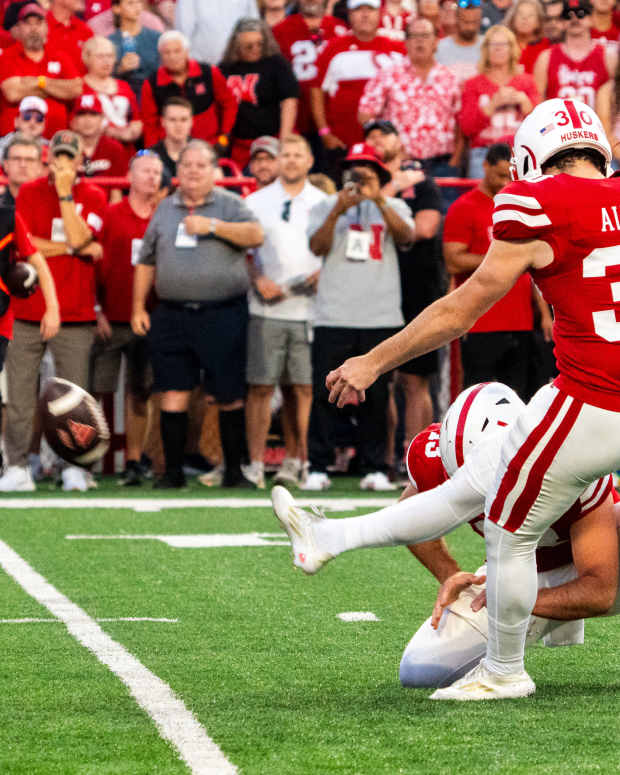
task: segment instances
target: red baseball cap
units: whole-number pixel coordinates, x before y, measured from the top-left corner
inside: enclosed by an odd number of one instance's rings
[[[103,109],[99,97],[95,94],[83,94],[76,100],[73,111],[73,115],[88,113],[103,114]]]
[[[366,143],[358,143],[350,147],[346,157],[341,163],[342,168],[349,168],[362,163],[370,164],[378,174],[382,186],[391,181],[392,175],[384,164],[376,149]]]
[[[19,11],[17,17],[17,21],[21,21],[28,17],[34,15],[39,17],[44,18],[46,13],[44,9],[35,2],[30,2],[22,7]]]

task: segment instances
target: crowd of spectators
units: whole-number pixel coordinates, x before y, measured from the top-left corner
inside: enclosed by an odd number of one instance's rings
[[[326,373],[349,356],[366,351],[475,270],[488,248],[493,197],[508,180],[511,140],[520,122],[541,99],[577,97],[597,110],[620,160],[620,72],[617,54],[620,18],[612,0],[235,0],[219,4],[197,0],[0,0],[0,155],[6,181],[1,194],[2,229],[16,235],[9,253],[0,254],[0,276],[14,259],[31,260],[40,273],[40,288],[28,299],[15,299],[0,318],[0,354],[5,366],[2,491],[35,489],[27,454],[38,446],[36,402],[42,356],[51,350],[57,373],[101,396],[115,389],[125,359],[126,484],[140,483],[150,394],[158,393],[164,464],[158,487],[184,486],[183,461],[193,422],[191,394],[198,384],[217,407],[222,460],[200,478],[204,485],[265,486],[265,448],[277,397],[286,455],[277,480],[313,489],[327,488],[338,452],[354,448],[362,488],[389,489],[394,456],[395,395],[406,443],[438,413],[433,380],[439,368],[439,353],[430,353],[377,381],[362,404],[335,413],[323,386]],[[456,382],[472,383],[494,378],[508,383],[526,399],[547,378],[553,314],[531,282],[523,279],[451,351]],[[92,476],[67,465],[61,473],[66,490],[93,486]],[[252,177],[255,192],[244,198],[220,185],[228,175]]]

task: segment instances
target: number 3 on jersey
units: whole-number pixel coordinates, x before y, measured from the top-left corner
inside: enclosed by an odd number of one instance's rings
[[[620,267],[620,246],[612,246],[604,248],[598,248],[591,252],[583,261],[583,278],[600,278],[605,277],[607,268],[613,266]],[[620,322],[616,316],[616,309],[592,311],[595,333],[607,341],[612,342],[620,341]],[[620,302],[620,282],[611,282],[611,301],[617,304]],[[620,304],[617,311],[620,312]]]

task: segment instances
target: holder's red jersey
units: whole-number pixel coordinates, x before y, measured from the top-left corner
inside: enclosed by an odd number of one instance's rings
[[[572,552],[570,540],[570,529],[572,525],[602,504],[611,492],[616,501],[617,495],[613,487],[612,475],[607,475],[592,483],[563,515],[546,530],[541,539],[536,552],[537,570],[543,572],[572,563]],[[440,424],[435,422],[421,432],[412,440],[407,453],[406,462],[409,478],[419,492],[431,490],[446,481],[448,477],[441,461],[439,446]],[[484,514],[469,520],[470,527],[478,534],[484,538]],[[491,442],[501,444],[501,434],[497,434]],[[481,499],[481,512],[485,506]]]
[[[562,44],[555,44],[550,50],[547,85],[545,99],[558,98],[573,98],[583,101],[594,110],[596,93],[602,84],[609,80],[609,76],[605,60],[605,48],[601,45],[594,45],[591,52],[582,60],[576,61],[566,55]]]
[[[531,273],[545,299],[554,309],[554,349],[559,375],[556,384],[567,393],[587,403],[607,410],[620,411],[620,178],[590,179],[561,174],[553,176],[542,176],[532,181],[513,182],[495,197],[493,237],[502,240],[543,240],[552,247],[554,259],[549,266]],[[567,119],[567,137],[587,136],[588,130],[576,116],[579,127],[573,129]]]

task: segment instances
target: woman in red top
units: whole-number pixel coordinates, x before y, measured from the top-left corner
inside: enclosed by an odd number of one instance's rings
[[[541,52],[550,46],[550,40],[542,37],[542,33],[545,16],[543,7],[538,0],[517,0],[506,16],[503,23],[514,33],[521,52],[519,61],[526,73],[532,73],[536,59]]]
[[[540,100],[533,76],[520,72],[519,59],[520,51],[514,34],[503,25],[493,25],[485,34],[481,47],[480,74],[466,81],[463,87],[462,106],[459,116],[459,125],[469,144],[469,177],[481,178],[483,171],[482,165],[487,147],[494,143],[503,142],[511,143],[516,130],[524,118]]]
[[[96,94],[99,98],[107,122],[105,134],[123,143],[129,155],[133,155],[135,149],[133,144],[142,133],[143,127],[136,98],[127,82],[113,77],[112,74],[116,59],[116,48],[106,37],[94,36],[83,45],[82,55],[87,72],[83,79],[83,94]]]

